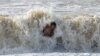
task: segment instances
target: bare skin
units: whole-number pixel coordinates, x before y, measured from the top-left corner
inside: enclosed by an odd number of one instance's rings
[[[56,27],[57,26],[51,25],[46,25],[46,27],[44,27],[43,32],[44,37],[45,36],[52,37],[54,35],[54,31]]]

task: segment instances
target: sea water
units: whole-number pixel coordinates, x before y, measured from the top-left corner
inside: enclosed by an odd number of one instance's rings
[[[20,54],[24,55],[24,54],[29,53],[34,53],[29,55],[33,55],[36,53],[43,55],[43,53],[50,53],[54,55],[58,55],[58,53],[60,53],[66,55],[71,55],[71,53],[87,53],[90,55],[89,53],[99,53],[100,51],[100,30],[100,12],[99,14],[100,8],[100,1],[98,0],[61,0],[62,1],[58,0],[0,0],[0,54],[4,55],[5,54]],[[57,28],[59,28],[55,34],[52,38],[47,38],[44,36],[42,36],[41,32],[44,26],[52,21],[57,23]],[[56,43],[57,43],[56,38],[58,37],[61,36],[63,41],[63,46],[57,46]],[[74,54],[77,55],[79,54]],[[21,53],[25,53],[23,54]],[[65,54],[66,53],[68,54]]]

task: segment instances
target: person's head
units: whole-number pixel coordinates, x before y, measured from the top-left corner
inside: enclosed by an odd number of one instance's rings
[[[56,23],[55,22],[51,22],[51,24],[50,24],[52,29],[55,29],[56,27]]]

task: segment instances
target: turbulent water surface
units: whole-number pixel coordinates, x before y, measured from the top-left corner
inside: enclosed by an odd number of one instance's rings
[[[0,0],[0,54],[9,54],[26,53],[50,53],[54,52],[57,55],[55,52],[58,52],[63,53],[61,52],[67,53],[65,52],[72,53],[76,52],[78,53],[82,52],[83,53],[92,53],[90,52],[99,53],[100,51],[100,1],[98,0]],[[43,36],[42,36],[41,32],[43,28],[46,24],[48,24],[53,21],[55,21],[57,24],[57,28],[53,37],[51,38],[47,38]],[[62,45],[56,45],[57,43],[57,37],[62,37],[63,43]],[[58,43],[60,41],[59,39]]]

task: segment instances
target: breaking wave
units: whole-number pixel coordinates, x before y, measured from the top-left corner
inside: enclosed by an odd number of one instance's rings
[[[52,10],[53,9],[47,8],[35,8],[37,9],[32,9],[28,11],[25,15],[21,16],[16,16],[12,17],[8,16],[0,16],[0,54],[14,53],[18,53],[33,52],[51,52],[58,51],[63,52],[61,51],[68,52],[99,52],[100,50],[100,17],[97,15],[86,13],[76,13],[59,16],[56,16]],[[57,23],[57,26],[59,29],[57,33],[58,33],[57,35],[55,31],[55,35],[51,38],[45,38],[45,37],[41,35],[41,31],[45,25],[53,21],[54,21]],[[57,41],[56,40],[57,37],[55,36],[59,36],[60,33],[64,33],[61,35],[63,42],[63,48],[62,46],[57,49],[56,45]]]

